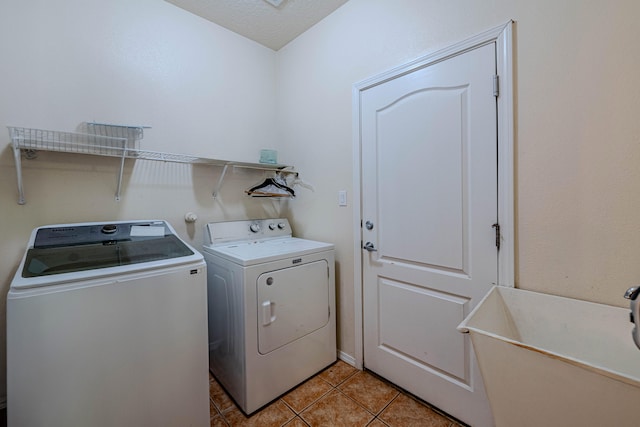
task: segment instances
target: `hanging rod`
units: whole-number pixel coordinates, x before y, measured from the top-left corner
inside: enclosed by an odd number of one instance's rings
[[[297,171],[289,170],[290,166],[280,165],[275,164],[270,166],[263,164],[241,163],[228,161],[223,165],[223,169],[218,180],[218,182],[211,196],[215,199],[217,198],[229,166],[231,166],[234,168],[243,168],[255,170],[273,171],[277,174],[281,173],[288,174],[295,174],[297,178],[298,174],[299,175]]]

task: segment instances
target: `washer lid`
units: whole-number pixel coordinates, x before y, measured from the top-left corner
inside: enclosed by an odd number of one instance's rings
[[[12,286],[21,288],[43,286],[66,281],[71,281],[106,275],[123,273],[152,267],[157,268],[177,263],[192,262],[196,256],[201,259],[200,255],[177,237],[171,227],[165,221],[138,221],[136,222],[90,223],[47,226],[38,228],[33,231],[29,244]]]
[[[291,237],[262,240],[259,241],[230,243],[226,245],[207,246],[203,247],[205,251],[222,257],[243,266],[253,265],[291,257],[305,255],[333,249],[334,245],[327,243]]]

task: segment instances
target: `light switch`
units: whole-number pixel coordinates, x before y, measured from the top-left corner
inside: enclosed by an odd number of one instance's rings
[[[338,193],[338,205],[341,206],[347,206],[347,194],[346,190],[339,190]]]

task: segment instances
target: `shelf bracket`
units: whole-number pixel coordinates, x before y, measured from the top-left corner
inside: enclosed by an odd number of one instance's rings
[[[23,206],[26,202],[24,196],[23,184],[22,179],[21,156],[21,150],[16,144],[12,144],[13,149],[16,168],[17,177],[18,195],[19,193],[18,204]]]
[[[225,164],[223,168],[222,172],[218,180],[218,182],[212,194],[214,200],[215,199],[216,199],[220,190],[226,173],[228,169],[229,164]]]
[[[121,197],[121,191],[123,174],[125,162],[126,154],[126,142],[127,141],[123,142],[123,147],[121,156],[120,167],[117,182],[117,188],[115,196],[115,201],[120,201]]]

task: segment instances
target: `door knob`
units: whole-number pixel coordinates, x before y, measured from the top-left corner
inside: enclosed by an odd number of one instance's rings
[[[363,247],[366,250],[370,252],[376,252],[377,250],[372,242],[366,242]]]

